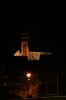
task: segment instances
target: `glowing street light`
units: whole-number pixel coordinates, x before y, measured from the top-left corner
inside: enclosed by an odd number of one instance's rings
[[[29,82],[31,81],[29,81],[31,77],[32,74],[29,72],[26,73],[27,81],[27,98],[29,95]]]
[[[31,78],[31,73],[27,72],[29,73],[26,73],[26,76],[28,79]]]

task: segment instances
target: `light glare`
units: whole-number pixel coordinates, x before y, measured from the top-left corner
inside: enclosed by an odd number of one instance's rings
[[[31,77],[31,73],[27,73],[26,75],[28,79],[29,78]]]

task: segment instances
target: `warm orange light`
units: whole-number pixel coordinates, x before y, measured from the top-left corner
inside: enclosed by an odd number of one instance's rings
[[[28,79],[29,78],[31,77],[31,73],[27,73],[26,75]]]

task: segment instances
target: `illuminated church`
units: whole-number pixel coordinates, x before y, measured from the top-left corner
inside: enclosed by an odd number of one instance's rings
[[[41,52],[34,51],[30,51],[28,44],[29,42],[29,38],[31,38],[27,36],[27,33],[24,33],[22,37],[21,35],[21,45],[20,50],[21,48],[20,52],[18,49],[14,55],[15,56],[25,56],[29,59],[27,60],[40,60],[40,55],[51,55],[51,52],[43,52],[39,51]]]

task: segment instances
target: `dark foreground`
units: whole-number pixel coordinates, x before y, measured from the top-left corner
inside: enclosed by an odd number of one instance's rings
[[[32,98],[24,98],[16,99],[18,98],[14,99],[8,99],[11,100],[66,100],[66,96],[51,96],[49,97],[44,97]]]

